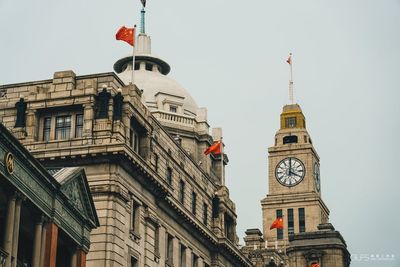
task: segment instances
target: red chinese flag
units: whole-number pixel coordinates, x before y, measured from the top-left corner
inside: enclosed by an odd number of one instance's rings
[[[290,66],[292,63],[291,55],[292,57],[291,53],[286,61]]]
[[[132,46],[134,46],[135,38],[135,28],[127,28],[124,26],[122,26],[118,31],[116,34],[116,40],[121,40],[126,42]]]
[[[281,217],[279,217],[271,224],[270,229],[270,230],[275,229],[281,229],[285,228],[283,226],[283,218]]]
[[[217,154],[217,155],[221,154],[221,141],[217,141],[209,147],[204,151],[204,154],[207,155],[211,153]]]
[[[320,264],[318,263],[313,263],[309,266],[312,267],[320,267]]]

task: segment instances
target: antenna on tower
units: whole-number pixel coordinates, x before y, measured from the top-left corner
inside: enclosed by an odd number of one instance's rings
[[[289,99],[291,104],[294,104],[294,100],[293,83],[293,79],[292,62],[292,53],[290,53],[288,58],[286,62],[289,64],[290,68],[290,72],[289,89]]]
[[[145,14],[146,0],[141,0],[142,5],[141,16],[140,32],[141,34],[145,34]]]

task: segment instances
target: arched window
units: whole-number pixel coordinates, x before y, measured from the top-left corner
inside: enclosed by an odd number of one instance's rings
[[[298,143],[298,137],[295,135],[289,135],[291,136],[287,136],[283,137],[283,144]]]

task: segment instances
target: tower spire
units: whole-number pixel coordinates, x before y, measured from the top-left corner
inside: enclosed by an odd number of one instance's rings
[[[289,64],[290,68],[290,72],[289,89],[289,96],[290,104],[294,104],[294,99],[293,84],[293,80],[292,63],[292,53],[290,53],[288,58],[286,62]]]

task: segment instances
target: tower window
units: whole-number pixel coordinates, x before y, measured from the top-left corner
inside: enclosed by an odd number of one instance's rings
[[[289,235],[294,233],[294,222],[293,209],[289,209],[287,210],[288,216],[288,233]]]
[[[278,240],[282,240],[283,238],[283,229],[277,229],[277,238]],[[276,210],[276,218],[282,217],[282,210],[280,209],[278,210]]]
[[[300,208],[298,209],[299,217],[299,232],[305,232],[305,210],[304,208]]]
[[[285,119],[285,124],[286,128],[292,128],[296,127],[296,117],[289,117]]]
[[[289,135],[291,136],[287,136],[283,137],[283,144],[298,143],[298,137],[295,135]]]

